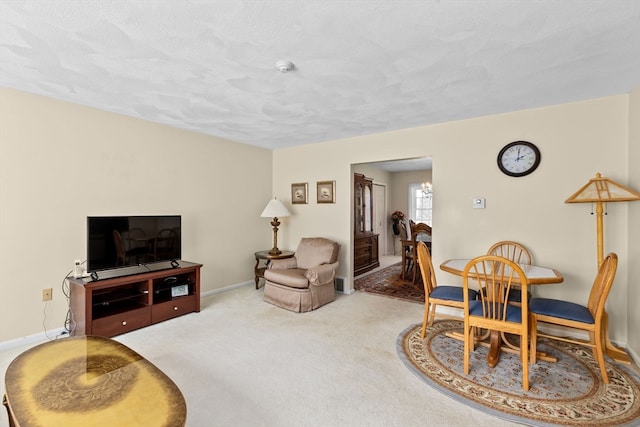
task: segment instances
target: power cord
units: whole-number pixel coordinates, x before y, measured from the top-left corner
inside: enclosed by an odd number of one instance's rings
[[[61,289],[63,294],[67,299],[68,304],[68,308],[64,323],[64,328],[65,330],[61,333],[54,337],[49,336],[46,325],[48,302],[49,301],[45,301],[43,312],[43,319],[42,324],[44,332],[46,338],[50,341],[57,339],[68,334],[71,334],[75,328],[75,322],[72,330],[70,326],[72,319],[72,315],[70,303],[70,294],[67,280],[70,276],[74,270],[70,270],[65,276],[62,281]]]
[[[77,325],[74,319],[73,313],[71,308],[70,289],[68,281],[75,269],[71,269],[64,277],[61,284],[61,290],[67,301],[68,307],[64,322],[64,331],[54,337],[49,336],[46,325],[48,302],[46,300],[43,309],[43,316],[42,325],[45,336],[49,341],[54,340],[66,335],[72,335],[75,331]],[[86,260],[81,263],[81,265],[85,265]]]
[[[64,327],[67,335],[68,334],[72,335],[75,331],[77,325],[74,319],[73,313],[71,308],[70,297],[70,291],[69,284],[67,279],[71,276],[74,271],[74,268],[67,273],[63,279],[61,284],[61,288],[63,293],[67,299],[68,303],[68,308],[64,323]],[[83,260],[81,266],[85,264],[87,260]]]
[[[42,324],[44,332],[46,338],[50,341],[53,339],[48,335],[46,325],[47,311],[46,313],[48,302],[46,300],[43,309],[43,319]]]

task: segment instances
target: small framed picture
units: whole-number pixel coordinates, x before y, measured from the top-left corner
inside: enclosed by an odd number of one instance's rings
[[[291,200],[292,204],[308,204],[308,183],[292,183],[291,186]]]
[[[335,203],[335,181],[317,181],[317,203]]]

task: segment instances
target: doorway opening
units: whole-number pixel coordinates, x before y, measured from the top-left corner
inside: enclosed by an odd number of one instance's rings
[[[410,189],[417,186],[421,188],[432,183],[432,159],[429,155],[421,158],[395,159],[383,161],[355,164],[351,166],[352,173],[361,173],[372,179],[373,183],[373,232],[379,235],[378,248],[380,266],[370,272],[374,272],[400,261],[402,250],[399,235],[394,234],[391,213],[398,210],[404,213],[406,219],[411,219],[417,222],[425,222],[424,218],[416,208],[416,200],[412,200]],[[433,226],[433,219],[431,215],[431,200],[430,198],[429,213],[429,225]],[[420,208],[424,214],[425,206],[421,204]]]

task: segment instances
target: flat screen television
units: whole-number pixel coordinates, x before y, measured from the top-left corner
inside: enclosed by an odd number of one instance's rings
[[[163,215],[161,216],[93,216],[87,217],[87,271],[91,273],[108,270],[119,270],[122,275],[133,274],[147,270],[176,267],[176,261],[181,259],[181,215]],[[102,274],[93,274],[93,279],[106,276]],[[118,276],[118,271],[113,271],[108,277]],[[138,271],[129,267],[139,267]]]

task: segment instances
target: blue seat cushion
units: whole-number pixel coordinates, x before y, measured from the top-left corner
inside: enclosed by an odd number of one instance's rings
[[[456,301],[463,302],[463,288],[456,286],[437,286],[430,294],[430,298],[445,300]],[[468,291],[470,301],[471,300],[475,300],[477,297],[477,291],[470,289]]]
[[[522,319],[522,315],[521,308],[516,306],[507,304],[506,321],[517,323],[521,323]],[[483,306],[482,301],[477,300],[475,301],[470,301],[469,308],[469,314],[472,316],[476,316],[483,317]],[[502,313],[504,308],[504,304],[496,304],[495,309],[500,313]],[[489,310],[493,310],[495,305],[489,304],[488,307]],[[491,313],[487,316],[488,317],[492,318]]]
[[[543,298],[531,298],[529,305],[529,311],[533,313],[543,315],[590,324],[596,323],[595,322],[593,317],[587,308],[581,305],[567,301]]]

